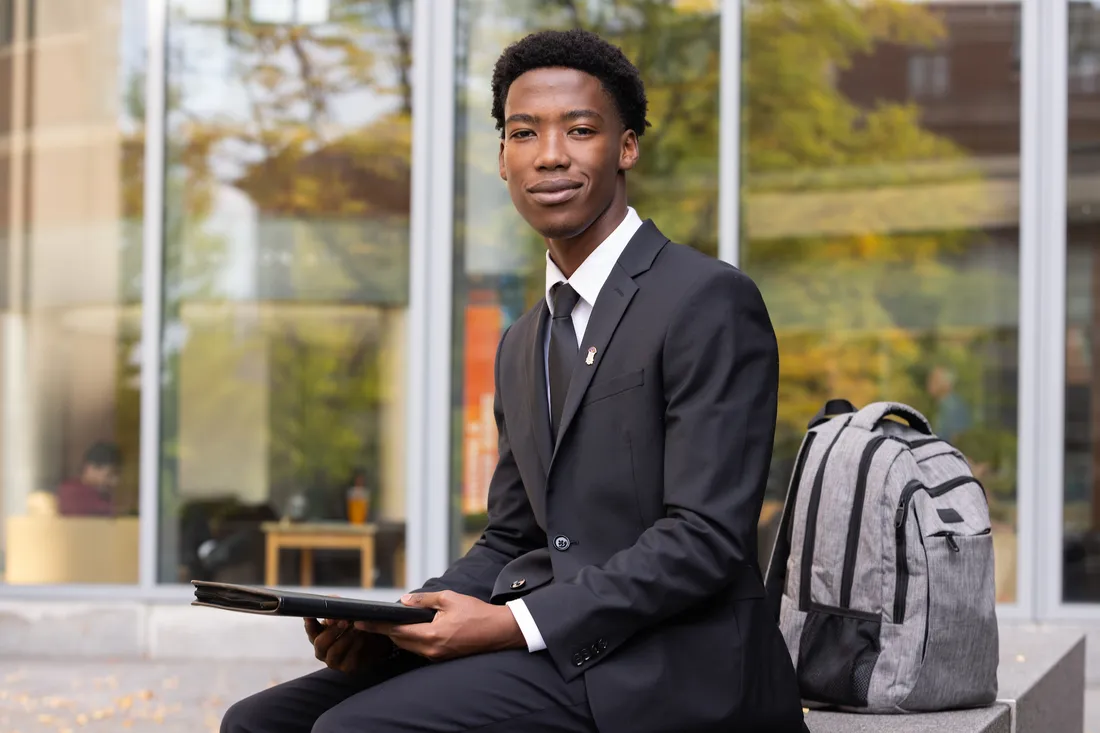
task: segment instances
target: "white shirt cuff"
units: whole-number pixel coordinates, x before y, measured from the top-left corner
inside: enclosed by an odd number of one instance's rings
[[[546,644],[533,618],[522,599],[516,599],[505,603],[511,611],[527,643],[529,652],[536,652],[546,649]]]

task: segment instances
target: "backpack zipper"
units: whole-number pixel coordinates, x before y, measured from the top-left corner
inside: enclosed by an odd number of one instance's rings
[[[949,530],[945,530],[929,536],[936,537],[944,537],[946,542],[950,550],[956,553],[960,552],[960,548],[955,539],[960,534]],[[991,533],[991,528],[986,529],[968,536],[979,536],[986,535]]]
[[[941,496],[958,487],[966,484],[973,483],[977,484],[982,491],[984,497],[985,493],[984,487],[976,477],[968,476],[960,476],[933,487],[927,488],[929,495],[934,498]]]
[[[927,644],[930,632],[931,599],[930,591],[926,595],[926,610],[921,659],[922,663],[926,657],[927,648]],[[914,512],[914,518],[917,525],[918,537],[920,537],[923,546],[923,531],[921,530],[919,516]]]
[[[914,450],[924,446],[936,443],[947,443],[950,445],[947,441],[942,438],[936,437],[932,437],[930,438],[924,438],[911,441],[904,441],[910,449]]]
[[[902,491],[895,516],[897,569],[894,608],[894,623],[902,623],[904,618],[909,577],[908,561],[906,550],[906,520],[909,505],[914,494],[920,490],[924,490],[933,498],[941,496],[961,486],[975,482],[982,490],[984,495],[985,491],[980,481],[973,476],[960,476],[933,487],[925,487],[919,480],[911,480]]]

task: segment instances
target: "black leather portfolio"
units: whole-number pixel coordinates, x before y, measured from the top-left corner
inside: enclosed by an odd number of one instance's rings
[[[255,614],[337,620],[389,622],[403,624],[431,622],[436,610],[405,606],[399,603],[358,599],[288,591],[262,587],[193,580],[195,598],[191,605]]]

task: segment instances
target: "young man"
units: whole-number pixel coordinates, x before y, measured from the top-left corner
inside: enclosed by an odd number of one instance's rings
[[[98,442],[87,448],[79,477],[68,479],[58,486],[56,494],[59,514],[66,516],[112,516],[116,513],[115,494],[120,478],[121,454],[117,446],[112,443]]]
[[[394,627],[307,623],[307,633],[328,669],[258,694],[232,707],[223,724],[223,733],[389,733],[397,731],[680,733],[691,731],[802,731],[802,714],[791,660],[767,608],[756,556],[756,530],[770,458],[776,417],[778,358],[773,329],[757,287],[735,268],[671,242],[627,205],[626,174],[639,161],[639,138],[646,128],[646,96],[637,71],[618,49],[586,32],[537,33],[506,49],[493,72],[494,114],[502,134],[498,166],[518,212],[547,240],[546,297],[505,331],[496,354],[496,413],[500,458],[490,486],[488,528],[468,554],[403,602],[439,609],[433,623]]]

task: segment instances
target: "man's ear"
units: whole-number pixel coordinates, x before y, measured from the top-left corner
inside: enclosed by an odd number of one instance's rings
[[[498,157],[499,175],[503,181],[507,181],[507,176],[504,159],[504,141],[501,139]]]
[[[636,134],[633,130],[627,129],[622,134],[620,144],[620,148],[619,171],[626,171],[634,168],[638,161],[640,152],[639,147],[639,142]]]

